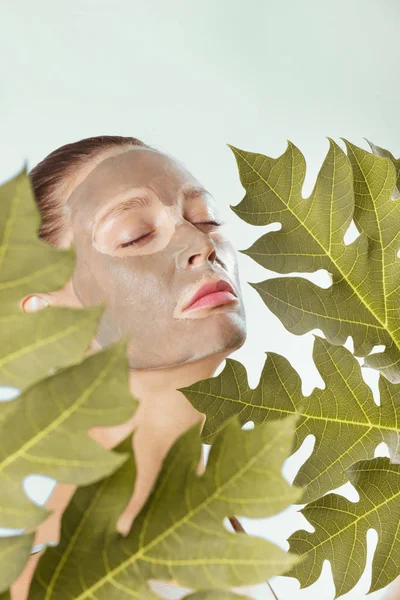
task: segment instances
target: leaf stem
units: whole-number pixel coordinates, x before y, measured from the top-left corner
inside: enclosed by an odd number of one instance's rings
[[[234,516],[233,517],[229,517],[229,520],[235,532],[239,533],[243,533],[246,534],[246,532],[238,519]],[[275,600],[279,600],[279,599],[274,590],[268,580],[267,582],[266,582]]]

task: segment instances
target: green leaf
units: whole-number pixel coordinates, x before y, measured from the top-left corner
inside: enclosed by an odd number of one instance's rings
[[[61,287],[72,273],[74,266],[74,254],[72,250],[59,250],[38,238],[37,233],[40,223],[40,215],[34,200],[29,178],[24,168],[18,175],[0,187],[0,202],[2,207],[0,223],[0,316],[18,313],[20,309],[18,303],[24,296],[34,292],[48,292],[53,291]]]
[[[399,457],[400,387],[392,384],[383,377],[379,379],[380,406],[376,405],[370,388],[363,380],[359,363],[345,347],[331,345],[322,338],[315,336],[313,352],[313,359],[325,383],[325,389],[315,388],[311,395],[303,396],[301,392],[301,379],[286,358],[269,351],[257,387],[249,388],[245,367],[241,363],[228,358],[224,369],[218,376],[203,380],[180,390],[197,410],[207,415],[202,434],[204,443],[209,443],[231,415],[237,415],[242,426],[252,420],[256,427],[262,423],[302,412],[296,429],[296,440],[293,451],[297,450],[308,435],[313,434],[316,439],[313,453],[300,469],[293,483],[304,488],[302,503],[308,502],[347,482],[345,470],[358,460],[372,458],[377,445],[383,441],[388,444],[393,457]]]
[[[396,172],[396,186],[392,194],[392,199],[396,199],[400,197],[400,159],[396,159],[391,152],[374,144],[370,141],[365,138],[371,148],[372,152],[376,155],[382,157],[389,158],[393,164],[395,168]]]
[[[129,392],[126,340],[90,356],[83,363],[61,370],[52,377],[42,380],[26,390],[18,399],[14,408],[0,424],[0,523],[8,527],[25,529],[35,527],[48,515],[49,511],[30,502],[23,492],[22,479],[32,473],[53,477],[59,481],[82,485],[91,483],[111,473],[121,465],[125,457],[107,450],[88,436],[87,431],[94,426],[110,426],[126,422],[132,415],[138,403]]]
[[[74,579],[82,578],[86,582],[90,577],[90,573],[86,573],[82,567],[85,562],[97,562],[100,555],[100,548],[106,545],[106,538],[115,534],[117,520],[131,497],[135,482],[136,474],[136,468],[132,450],[132,437],[131,435],[115,448],[115,452],[123,457],[128,457],[119,469],[108,477],[91,485],[81,487],[77,489],[65,511],[62,518],[60,542],[57,546],[47,547],[43,555],[40,559],[31,584],[29,598],[64,598],[63,590],[71,588],[71,572]]]
[[[10,598],[8,589],[11,585],[23,571],[30,555],[34,538],[34,534],[26,534],[7,537],[0,537],[0,561],[1,565],[0,574],[0,600],[7,600]]]
[[[348,470],[348,475],[359,494],[360,500],[354,503],[336,494],[329,494],[305,507],[302,512],[315,529],[314,534],[303,530],[295,533],[289,539],[291,550],[305,558],[300,567],[295,566],[287,575],[295,577],[300,581],[302,587],[307,587],[317,580],[320,574],[325,559],[331,562],[337,597],[353,589],[365,569],[367,551],[366,536],[368,529],[373,528],[378,532],[378,541],[373,560],[370,592],[375,591],[387,585],[398,576],[400,560],[400,539],[398,534],[400,519],[400,464],[390,464],[389,458],[377,458],[367,461],[360,461]]]
[[[218,434],[210,452],[205,472],[199,477],[196,472],[200,460],[201,444],[198,423],[181,435],[168,452],[150,496],[135,521],[129,534],[125,537],[114,530],[116,521],[131,491],[133,466],[127,463],[110,478],[91,487],[79,489],[63,516],[62,528],[64,540],[60,547],[48,548],[39,563],[29,600],[64,600],[105,599],[110,600],[135,597],[156,598],[146,582],[151,578],[171,581],[192,589],[233,587],[261,582],[293,566],[293,557],[262,538],[232,533],[223,527],[224,518],[234,514],[257,518],[268,516],[285,508],[299,497],[300,490],[290,487],[281,476],[282,463],[291,447],[295,422],[293,417],[274,423],[269,423],[251,431],[242,431],[237,418],[233,417]]]
[[[24,313],[19,303],[26,295],[53,291],[62,287],[72,274],[75,260],[73,250],[59,250],[39,239],[37,233],[40,223],[40,217],[31,188],[29,177],[24,168],[18,175],[0,187],[0,203],[2,208],[0,215],[0,385],[10,385],[22,390],[32,383],[48,375],[51,369],[65,366],[81,360],[95,332],[102,308],[94,308],[82,310],[63,308],[52,308],[29,314]]]
[[[52,370],[70,365],[81,360],[91,340],[95,334],[100,315],[103,309],[98,307],[84,309],[54,308],[50,307],[33,314],[21,314],[10,316],[6,318],[7,325],[0,337],[0,379],[1,385],[10,385],[21,390],[42,378],[51,374]],[[0,421],[3,416],[2,411],[4,407],[0,405]]]
[[[394,382],[400,381],[400,329],[398,325],[398,307],[400,303],[400,264],[396,254],[400,244],[400,203],[391,199],[396,180],[395,168],[389,159],[376,156],[347,142],[348,157],[334,141],[330,140],[330,148],[320,170],[313,192],[306,200],[301,193],[305,176],[305,160],[298,148],[289,142],[286,152],[276,159],[231,147],[237,160],[241,181],[246,190],[246,195],[238,205],[230,208],[242,219],[255,225],[264,225],[275,222],[283,224],[281,230],[265,234],[248,249],[243,252],[268,269],[281,273],[308,272],[325,269],[331,274],[333,285],[325,290],[302,277],[280,277],[253,284],[265,303],[291,333],[300,335],[319,327],[330,343],[342,346],[350,334],[353,338],[355,355],[366,357],[375,345],[386,345],[385,351],[367,356],[364,365],[381,370],[388,379]],[[346,245],[343,240],[353,216],[361,234],[350,244]]]

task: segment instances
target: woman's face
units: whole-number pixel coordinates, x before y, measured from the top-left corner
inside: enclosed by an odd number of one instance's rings
[[[177,161],[155,150],[139,147],[101,161],[74,190],[67,202],[76,254],[76,265],[72,283],[77,297],[84,306],[106,303],[96,340],[103,347],[129,334],[128,354],[130,367],[136,369],[160,368],[193,361],[215,353],[229,353],[242,345],[246,338],[246,322],[237,269],[236,254],[232,245],[223,235],[213,198]],[[206,296],[190,309],[183,310],[204,283],[214,283],[222,279],[232,292],[225,290]]]

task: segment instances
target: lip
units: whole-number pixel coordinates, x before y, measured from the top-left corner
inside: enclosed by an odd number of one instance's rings
[[[237,300],[237,296],[232,287],[226,280],[219,279],[217,280],[212,280],[204,281],[196,286],[194,293],[192,292],[189,298],[185,297],[184,302],[180,311],[181,312],[225,304],[230,303]]]

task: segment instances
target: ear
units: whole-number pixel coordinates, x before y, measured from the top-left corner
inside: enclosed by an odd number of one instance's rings
[[[50,303],[48,298],[48,294],[36,294],[30,295],[25,297],[20,303],[21,308],[26,312],[35,312],[49,306]]]
[[[56,291],[48,293],[37,293],[31,294],[20,300],[20,307],[26,312],[35,312],[49,306],[63,306],[81,308],[82,304],[78,299],[74,291],[71,279],[64,286],[64,287]]]

